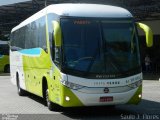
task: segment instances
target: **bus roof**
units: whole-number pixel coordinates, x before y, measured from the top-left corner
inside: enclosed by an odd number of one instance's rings
[[[8,44],[8,41],[4,41],[0,40],[0,44]]]
[[[121,18],[126,17],[130,17],[132,16],[130,12],[127,10],[123,8],[109,5],[95,4],[71,4],[67,3],[69,4],[60,4],[52,5],[48,6],[48,7],[47,11],[49,12],[53,12],[57,14],[57,15],[64,16],[68,16],[85,17],[110,17],[112,18],[123,17]]]
[[[95,4],[81,4],[69,3],[65,3],[63,4],[56,4],[50,5],[38,12],[33,15],[24,21],[14,28],[13,27],[12,32],[22,27],[43,16],[47,13],[54,13],[60,16],[64,16],[79,17],[92,17],[115,18],[126,18],[133,17],[131,13],[127,10],[123,8],[109,5]]]

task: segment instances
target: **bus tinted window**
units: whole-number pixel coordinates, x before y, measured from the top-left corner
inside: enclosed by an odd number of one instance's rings
[[[14,48],[14,50],[26,49],[40,47],[44,49],[46,48],[46,30],[45,21],[45,17],[43,17],[39,19],[17,30],[12,33],[11,44],[12,48]]]
[[[90,75],[103,74],[111,76],[113,78],[117,77],[122,76],[125,74],[129,75],[131,74],[135,74],[135,72],[140,71],[140,63],[139,58],[140,60],[138,45],[138,41],[135,30],[134,24],[130,21],[126,21],[122,20],[118,21],[116,20],[110,21],[106,20],[94,19],[93,20],[89,19],[84,20],[64,18],[65,19],[61,19],[62,34],[63,44],[63,61],[62,65],[65,70],[65,71],[69,72],[69,74],[75,73],[79,74],[79,72]]]

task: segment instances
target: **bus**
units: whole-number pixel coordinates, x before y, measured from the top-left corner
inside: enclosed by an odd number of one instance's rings
[[[113,6],[97,4],[78,4],[66,3],[64,4],[58,4],[50,5],[33,15],[12,29],[11,33],[10,50],[10,57],[11,79],[13,84],[17,85],[18,93],[20,96],[24,95],[26,91],[34,94],[43,98],[49,110],[56,110],[59,106],[64,107],[96,106],[114,106],[120,104],[137,104],[140,102],[142,95],[142,76],[137,28],[141,28],[146,33],[146,46],[151,47],[153,43],[152,41],[153,37],[151,29],[146,25],[142,23],[137,23],[130,12],[124,8]]]
[[[0,73],[9,73],[10,72],[9,59],[9,48],[8,41],[4,41],[0,40]]]

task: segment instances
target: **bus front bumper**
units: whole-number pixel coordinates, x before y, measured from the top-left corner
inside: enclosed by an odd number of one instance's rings
[[[64,86],[63,85],[61,102],[60,105],[64,107],[70,107],[87,106],[103,106],[110,105],[127,104],[137,104],[141,101],[142,93],[142,85],[140,85],[140,86],[136,88],[126,92],[118,93],[113,93],[95,94],[89,94],[81,92],[80,92],[77,90],[73,90],[68,88]]]

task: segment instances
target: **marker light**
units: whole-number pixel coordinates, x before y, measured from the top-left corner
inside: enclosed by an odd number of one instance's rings
[[[66,101],[70,101],[70,97],[67,96],[65,97]]]
[[[143,96],[140,94],[137,96],[140,98]]]

